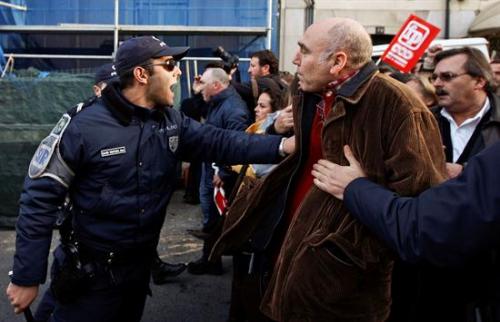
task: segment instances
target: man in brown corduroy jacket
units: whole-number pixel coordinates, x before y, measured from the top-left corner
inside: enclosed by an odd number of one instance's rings
[[[296,150],[250,192],[235,201],[225,224],[224,232],[213,250],[215,254],[240,247],[254,253],[255,262],[269,271],[269,275],[261,273],[267,284],[260,308],[270,319],[278,321],[310,321],[373,322],[384,321],[389,314],[391,302],[390,290],[393,255],[362,225],[352,217],[341,201],[313,185],[312,167],[321,158],[340,164],[348,164],[342,151],[344,145],[349,145],[371,179],[403,195],[414,195],[441,181],[445,170],[444,155],[436,122],[428,110],[407,87],[380,73],[371,61],[372,43],[366,30],[356,21],[343,18],[332,18],[312,24],[304,33],[294,60],[301,90],[294,100]]]

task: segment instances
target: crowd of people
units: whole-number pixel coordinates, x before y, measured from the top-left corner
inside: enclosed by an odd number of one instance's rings
[[[52,228],[57,221],[62,235],[51,272],[51,285],[35,317],[40,321],[140,321],[151,281],[161,284],[185,270],[192,274],[223,274],[221,255],[233,255],[233,275],[228,322],[299,322],[500,321],[500,281],[498,256],[500,189],[500,103],[497,93],[500,65],[497,59],[489,61],[480,50],[467,47],[445,50],[433,46],[412,74],[403,74],[372,62],[372,40],[362,25],[349,18],[332,18],[313,23],[303,34],[293,61],[297,68],[295,76],[278,71],[279,61],[269,49],[250,54],[249,83],[241,83],[233,77],[235,69],[216,63],[208,64],[201,76],[195,78],[192,97],[182,102],[181,113],[170,107],[174,100],[172,88],[182,75],[176,63],[187,54],[188,47],[170,47],[153,36],[130,38],[119,47],[114,63],[96,75],[95,98],[68,111],[39,146],[31,162],[21,198],[13,272],[7,294],[16,313],[25,311],[37,296],[39,284],[45,283]],[[185,202],[200,204],[203,216],[202,229],[189,231],[204,242],[201,258],[186,265],[161,262],[156,250],[166,208],[175,187],[178,159],[190,162]],[[214,191],[224,190],[228,205],[221,209],[214,200]]]

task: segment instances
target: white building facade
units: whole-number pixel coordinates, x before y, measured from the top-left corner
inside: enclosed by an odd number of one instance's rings
[[[340,0],[281,0],[280,13],[280,60],[283,69],[291,71],[296,70],[292,63],[294,54],[297,48],[297,43],[306,27],[314,21],[330,17],[349,17],[361,22],[372,36],[375,44],[387,43],[398,30],[410,14],[415,14],[441,28],[438,38],[462,38],[470,35],[469,29],[479,13],[496,6],[500,7],[500,0]]]

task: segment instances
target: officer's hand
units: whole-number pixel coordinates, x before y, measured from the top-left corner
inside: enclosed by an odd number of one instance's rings
[[[293,128],[293,120],[292,105],[289,105],[284,109],[280,111],[278,116],[274,123],[274,127],[277,134],[283,134],[289,131]]]
[[[453,163],[446,163],[446,169],[449,180],[450,179],[457,177],[459,175],[460,175],[463,170],[463,166],[459,164]]]
[[[295,135],[284,140],[283,145],[283,152],[288,155],[294,152],[295,150]]]
[[[354,157],[348,145],[344,146],[344,154],[349,163],[349,166],[342,166],[323,159],[318,161],[313,167],[312,174],[314,178],[314,184],[320,189],[331,194],[337,198],[343,200],[344,191],[348,184],[357,178],[366,176],[359,163]]]
[[[18,286],[10,282],[7,288],[6,293],[11,304],[14,308],[14,313],[18,314],[24,311],[35,299],[38,293],[39,285],[33,286]]]

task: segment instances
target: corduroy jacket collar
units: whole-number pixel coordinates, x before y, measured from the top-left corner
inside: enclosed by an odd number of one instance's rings
[[[337,97],[340,97],[353,104],[357,103],[363,95],[365,91],[361,87],[378,72],[377,66],[372,62],[370,62],[363,66],[358,73],[341,86],[337,93],[336,92]]]

